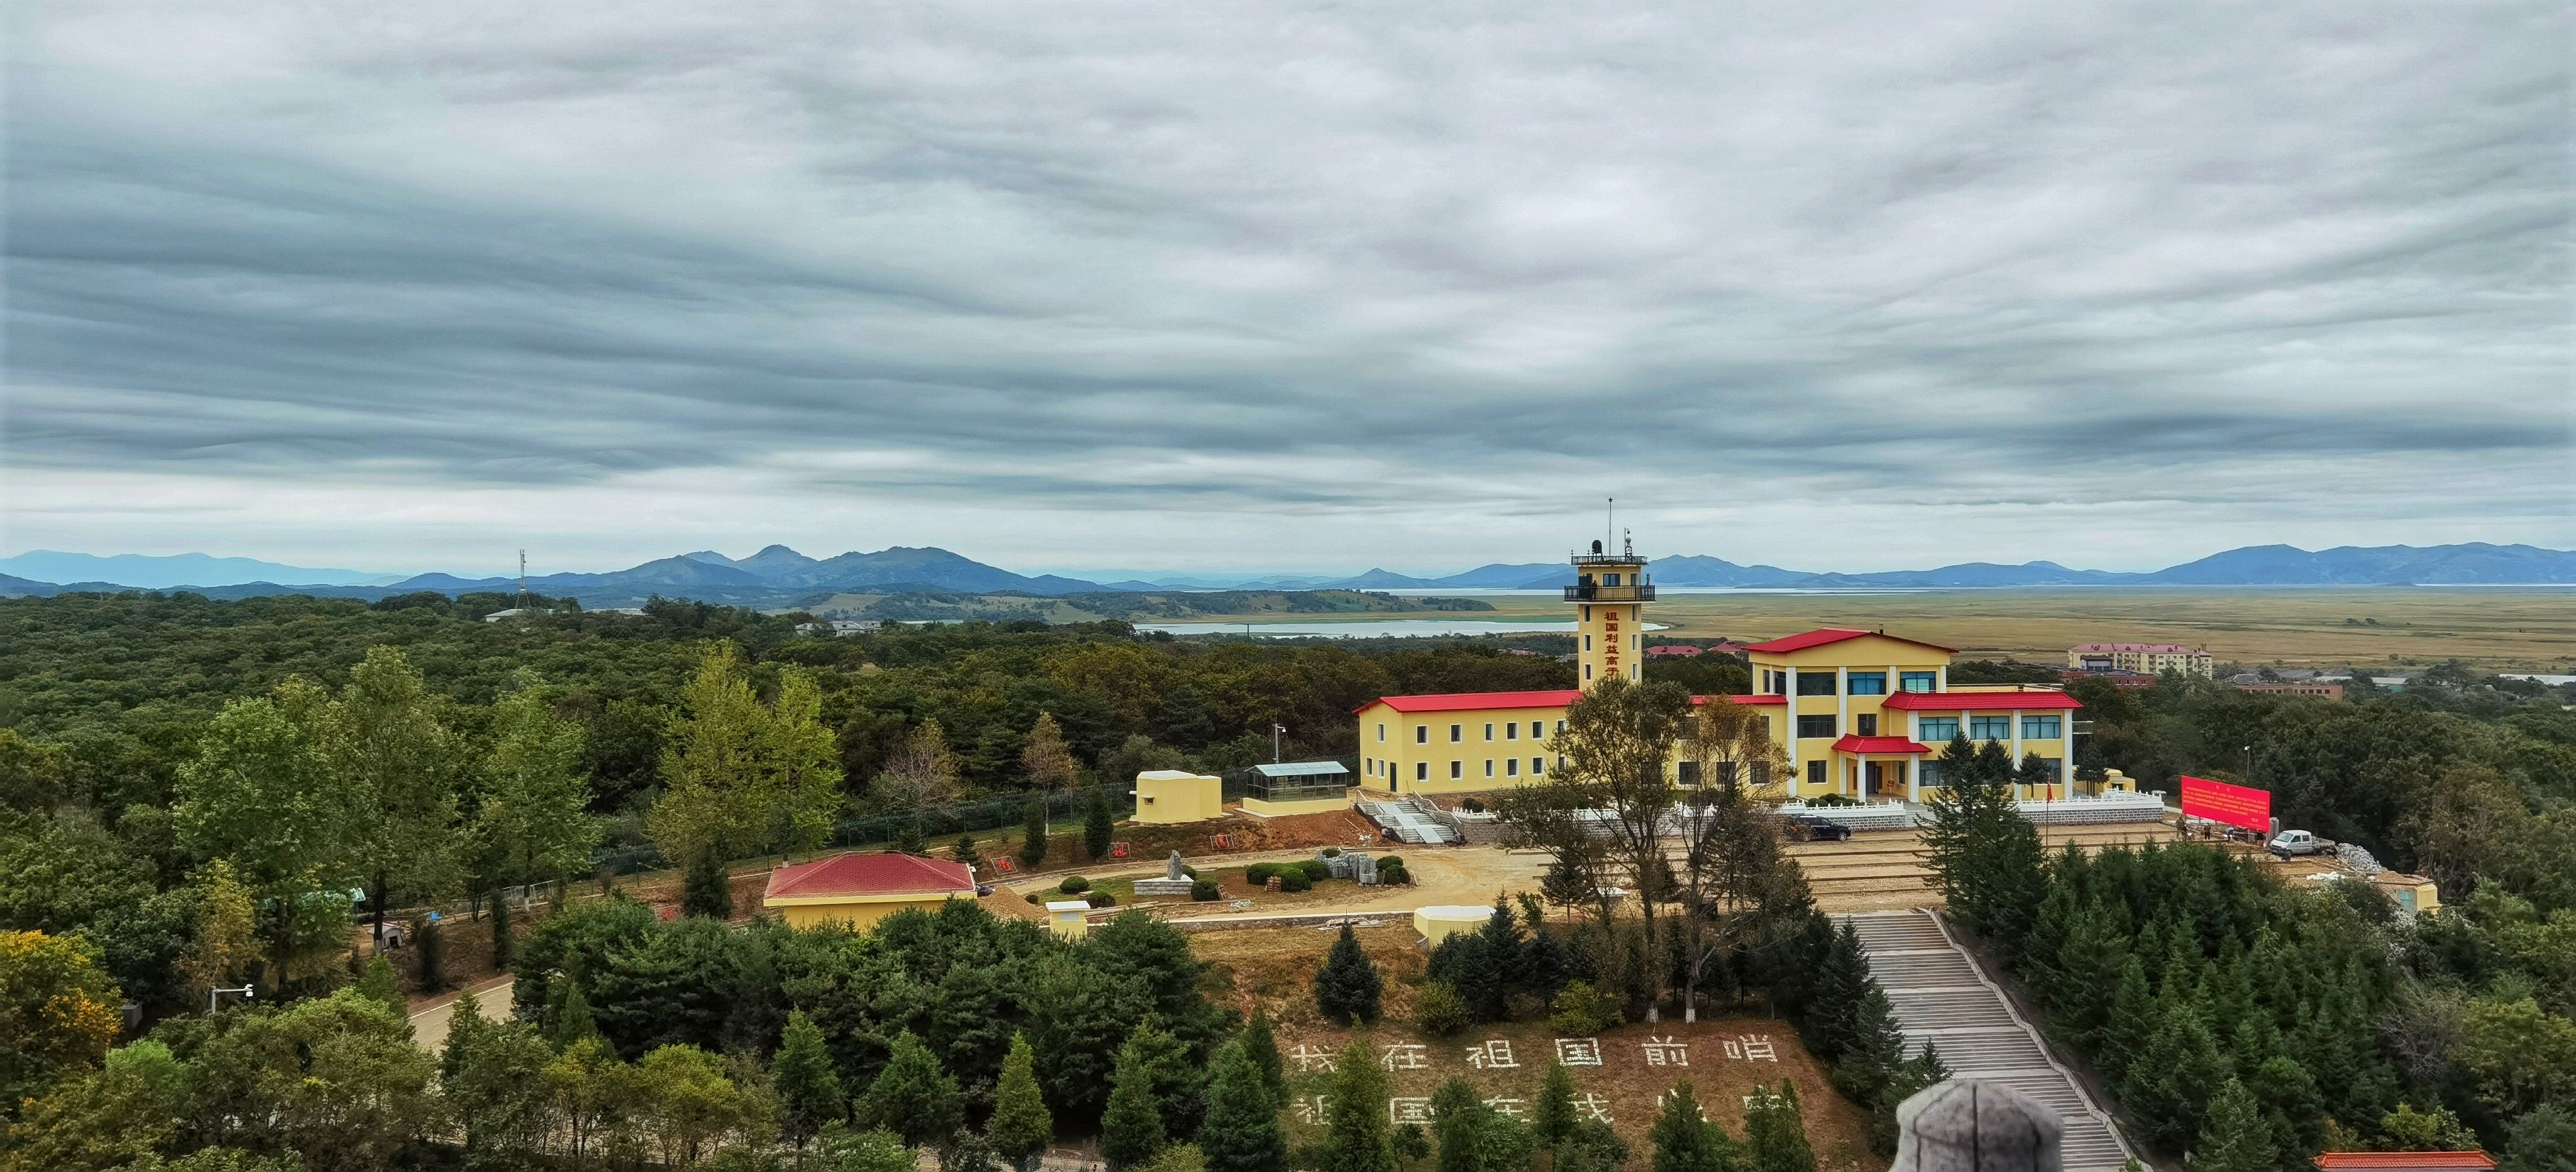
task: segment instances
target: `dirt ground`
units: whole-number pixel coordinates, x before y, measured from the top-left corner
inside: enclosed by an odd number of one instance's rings
[[[1465,1078],[1491,1097],[1498,1109],[1525,1113],[1552,1058],[1566,1055],[1581,1109],[1600,1112],[1644,1160],[1652,1148],[1646,1137],[1661,1098],[1679,1080],[1688,1078],[1707,1116],[1742,1138],[1744,1097],[1759,1083],[1794,1082],[1821,1168],[1832,1172],[1874,1172],[1887,1166],[1867,1151],[1864,1115],[1839,1097],[1786,1022],[1758,1016],[1728,1016],[1694,1023],[1627,1024],[1594,1036],[1562,1039],[1541,1021],[1477,1025],[1450,1039],[1425,1036],[1408,1023],[1412,999],[1423,977],[1423,959],[1410,928],[1390,925],[1357,933],[1386,979],[1385,1015],[1377,1027],[1361,1035],[1375,1061],[1387,1068],[1393,1102],[1376,1106],[1401,1124],[1449,1077]],[[1218,982],[1240,1009],[1261,1003],[1278,1019],[1294,1100],[1288,1120],[1292,1143],[1309,1142],[1322,1134],[1319,1097],[1327,1088],[1326,1060],[1352,1041],[1353,1031],[1325,1023],[1312,1005],[1312,980],[1333,933],[1284,927],[1193,935],[1192,950],[1215,969]]]

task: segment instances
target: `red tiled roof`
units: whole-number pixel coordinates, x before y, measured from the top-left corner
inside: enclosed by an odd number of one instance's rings
[[[1862,736],[1848,733],[1836,741],[1832,747],[1837,752],[1872,754],[1922,753],[1929,751],[1926,746],[1902,736]]]
[[[2024,692],[1900,692],[1889,696],[1880,704],[1883,709],[1919,711],[2066,710],[2081,709],[2082,704],[2066,693],[2053,691],[2028,691]]]
[[[2325,1152],[2314,1157],[2313,1162],[2318,1168],[2330,1170],[2345,1169],[2395,1170],[2414,1169],[2489,1169],[2496,1166],[2496,1161],[2481,1150],[2461,1151],[2375,1152]]]
[[[773,870],[765,894],[767,898],[972,893],[977,885],[965,864],[896,853],[851,853]]]
[[[1513,709],[1566,707],[1582,696],[1582,691],[1575,689],[1392,696],[1381,697],[1359,707],[1355,712],[1364,711],[1373,705],[1383,704],[1400,712],[1431,712],[1485,709]]]
[[[1787,697],[1776,693],[1766,694],[1738,695],[1729,697],[1732,702],[1742,705],[1785,705]]]
[[[1836,628],[1822,628],[1747,646],[1746,651],[1773,654],[1784,654],[1871,635],[1875,635],[1949,653],[1955,653],[1957,649],[1879,632]]]
[[[2090,643],[2076,646],[2070,650],[2074,653],[2131,652],[2174,654],[2193,654],[2196,649],[2176,644],[2102,643]]]
[[[1666,644],[1646,647],[1646,654],[1653,656],[1670,656],[1693,657],[1703,654],[1703,649],[1698,646],[1685,644],[1678,645]]]

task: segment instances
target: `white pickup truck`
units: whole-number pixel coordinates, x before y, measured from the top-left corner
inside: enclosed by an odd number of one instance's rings
[[[2267,843],[2269,852],[2284,859],[2292,857],[2334,852],[2336,844],[2332,841],[2320,838],[2307,830],[2283,830]]]

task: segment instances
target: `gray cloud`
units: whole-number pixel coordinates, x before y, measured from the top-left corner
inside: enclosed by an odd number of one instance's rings
[[[2158,565],[2239,541],[2576,540],[2568,265],[2571,119],[2564,6],[1992,6],[1729,11],[1694,5],[1528,10],[969,4],[638,6],[615,19],[470,3],[404,22],[355,5],[111,3],[32,10],[14,47],[8,120],[7,544],[124,547],[431,561],[487,546],[491,502],[631,501],[637,529],[604,535],[595,517],[510,526],[606,562],[729,537],[691,498],[772,502],[764,534],[830,548],[932,539],[1024,564],[1448,562],[1547,553],[1610,492],[1671,548],[1854,570],[1941,554]],[[230,490],[288,519],[318,494],[364,513],[336,533],[248,516],[173,521],[155,506]],[[1815,534],[1858,524],[1867,553],[1817,549]]]

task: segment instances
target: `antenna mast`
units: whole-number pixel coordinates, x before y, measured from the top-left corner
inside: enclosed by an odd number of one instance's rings
[[[515,605],[522,609],[530,608],[530,600],[525,581],[526,558],[524,548],[518,550],[518,591]]]

